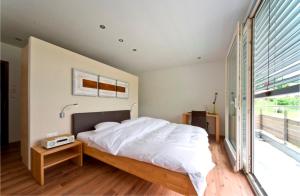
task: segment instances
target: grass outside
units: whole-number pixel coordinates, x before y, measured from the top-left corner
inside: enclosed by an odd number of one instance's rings
[[[286,111],[287,115],[287,118],[292,120],[299,121],[300,121],[300,95],[287,95],[285,96],[276,97],[268,98],[256,98],[255,101],[255,114],[258,115],[261,113],[264,115],[280,118],[284,118],[284,114]]]

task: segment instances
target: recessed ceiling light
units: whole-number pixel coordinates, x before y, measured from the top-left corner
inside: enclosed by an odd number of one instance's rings
[[[136,52],[138,50],[136,49],[132,49],[132,51]]]
[[[105,25],[101,25],[99,26],[101,29],[105,29],[107,27]]]
[[[18,37],[15,37],[15,40],[20,42],[24,40]]]
[[[201,58],[202,57],[198,57],[196,58],[200,60]]]
[[[119,42],[124,42],[124,40],[122,39],[118,39]]]

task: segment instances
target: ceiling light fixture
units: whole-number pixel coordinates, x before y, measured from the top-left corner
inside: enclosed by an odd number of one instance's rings
[[[132,51],[136,52],[138,50],[136,49],[132,49]]]
[[[105,25],[101,25],[99,26],[101,29],[105,29],[107,27]]]
[[[124,40],[122,39],[118,39],[119,42],[124,42]]]

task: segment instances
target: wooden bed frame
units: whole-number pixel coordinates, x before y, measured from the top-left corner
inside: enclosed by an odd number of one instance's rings
[[[128,158],[119,156],[115,156],[108,153],[103,152],[95,148],[89,146],[83,142],[83,153],[96,159],[106,163],[115,167],[119,169],[139,177],[150,182],[165,186],[172,190],[185,195],[197,195],[195,190],[187,174],[180,173],[159,167],[151,164]],[[94,125],[98,123],[107,121],[114,122],[120,122],[124,120],[130,119],[130,110],[124,110],[122,111],[96,112],[92,113],[77,113],[72,115],[73,134],[77,135],[78,133],[94,129]]]

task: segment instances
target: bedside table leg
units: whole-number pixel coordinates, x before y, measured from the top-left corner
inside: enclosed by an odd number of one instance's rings
[[[71,160],[73,163],[81,167],[83,166],[83,157],[82,150],[82,146],[80,143],[76,149],[80,155],[79,156],[72,159]]]
[[[73,163],[81,167],[83,166],[82,155],[79,156],[72,159],[71,160]]]
[[[216,126],[215,124],[216,128],[216,142],[219,143],[220,141],[220,118],[217,114],[216,119]]]
[[[44,177],[43,160],[43,156],[35,151],[33,150],[31,150],[31,158],[32,156],[31,163],[31,170],[32,174],[35,179],[40,185],[44,185]]]

